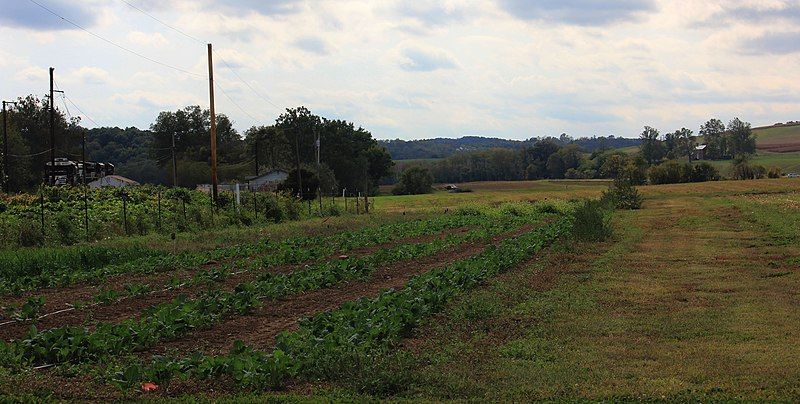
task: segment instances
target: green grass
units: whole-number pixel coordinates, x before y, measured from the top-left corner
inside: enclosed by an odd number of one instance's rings
[[[720,185],[740,185],[735,183],[695,184],[700,193],[692,194],[686,186],[647,187],[648,198],[642,211],[618,212],[613,243],[564,245],[524,269],[500,277],[451,306],[445,314],[431,320],[408,346],[417,357],[416,378],[401,398],[428,400],[530,401],[535,400],[675,400],[679,401],[750,400],[796,400],[800,394],[800,370],[791,364],[800,358],[800,334],[796,330],[800,312],[788,296],[800,285],[793,263],[798,262],[797,231],[800,210],[793,208],[799,185],[792,186],[790,193],[757,194],[758,190],[773,192],[775,184],[790,184],[787,180],[748,182],[751,194],[738,196],[739,187],[720,192]]]
[[[800,172],[800,152],[782,153],[774,153],[759,151],[751,160],[751,164],[756,164],[761,165],[768,169],[775,167],[780,168],[783,173],[796,172]],[[729,177],[732,172],[732,160],[712,160],[707,162],[713,165],[719,170],[721,175]]]
[[[793,126],[780,126],[755,129],[752,131],[757,137],[757,148],[761,149],[765,149],[779,145],[792,145],[796,148],[793,150],[800,150],[800,125]]]

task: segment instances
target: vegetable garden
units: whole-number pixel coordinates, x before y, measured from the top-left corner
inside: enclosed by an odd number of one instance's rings
[[[143,389],[169,395],[189,391],[276,390],[293,383],[314,380],[340,381],[356,369],[367,368],[394,355],[393,347],[431,314],[437,312],[453,298],[497,274],[524,263],[553,241],[572,232],[576,203],[515,203],[491,207],[463,207],[437,216],[326,234],[299,235],[272,242],[265,239],[228,246],[174,254],[141,246],[113,249],[98,245],[84,245],[50,254],[45,251],[0,255],[0,300],[5,309],[0,318],[0,373],[11,380],[43,380],[53,394],[58,384],[79,380],[107,393],[87,394],[81,398],[118,398],[139,395]],[[390,379],[364,388],[368,390],[392,385]],[[68,392],[56,392],[59,397],[76,398]]]

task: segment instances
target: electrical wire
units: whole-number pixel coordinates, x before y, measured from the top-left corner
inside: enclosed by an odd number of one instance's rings
[[[53,149],[48,149],[43,151],[36,153],[24,155],[10,154],[9,152],[8,156],[10,157],[21,158],[25,158],[32,157],[45,154],[50,152]]]
[[[93,119],[82,110],[74,101],[64,94],[64,98],[78,110],[83,116],[84,117],[94,124],[96,127],[100,127],[102,125],[100,125]]]
[[[205,45],[207,42],[201,40],[172,25],[167,23],[142,9],[132,4],[126,0],[119,0],[123,3],[147,16],[162,25],[200,44]],[[247,81],[242,78],[236,71],[223,57],[219,55],[217,51],[212,49],[212,51],[216,56],[225,66],[229,70],[235,75],[237,79],[247,86],[255,95],[280,110],[282,108],[277,105],[268,97],[264,95],[257,90]]]
[[[241,111],[253,120],[257,121],[259,120],[243,109],[239,104],[234,101],[232,97],[230,97],[226,91],[215,81],[214,84],[217,89],[219,89],[228,100]]]
[[[160,61],[149,57],[119,44],[89,30],[67,18],[62,16],[56,12],[35,0],[29,0],[29,1],[51,14],[57,17],[71,25],[105,42],[124,51],[156,64],[181,72],[188,75],[200,78],[204,78],[205,76]]]
[[[82,110],[73,100],[69,98],[63,90],[58,85],[57,81],[53,78],[55,88],[61,91],[62,101],[66,100],[76,108],[80,112],[83,117],[87,119],[91,122],[97,127],[101,126],[93,119]],[[67,114],[71,117],[69,110],[65,102],[64,104]]]

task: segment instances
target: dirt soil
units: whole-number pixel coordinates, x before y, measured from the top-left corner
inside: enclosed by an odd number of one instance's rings
[[[268,349],[274,346],[275,338],[279,333],[296,329],[301,318],[336,308],[346,302],[365,297],[373,297],[386,289],[403,287],[410,278],[433,269],[445,266],[454,262],[482,252],[491,244],[495,244],[507,238],[526,233],[532,229],[534,225],[525,225],[517,230],[493,237],[490,241],[466,243],[446,252],[412,261],[397,262],[378,269],[367,280],[350,282],[328,288],[320,289],[268,302],[249,315],[232,317],[208,329],[199,331],[178,340],[161,344],[155,348],[143,353],[145,357],[155,354],[188,354],[199,351],[208,354],[223,354],[229,351],[234,341],[239,340],[257,349]]]
[[[83,324],[90,327],[99,322],[111,322],[115,323],[137,316],[150,307],[172,300],[180,295],[195,296],[211,288],[227,291],[233,290],[238,284],[251,281],[264,272],[276,274],[286,274],[318,261],[309,261],[304,263],[272,267],[257,271],[250,271],[226,277],[223,281],[211,285],[205,284],[188,285],[177,289],[165,290],[168,280],[174,277],[188,280],[200,269],[205,270],[220,267],[222,263],[216,262],[203,265],[197,270],[185,270],[145,275],[124,275],[111,278],[106,283],[114,286],[107,289],[123,290],[125,284],[136,282],[148,284],[157,292],[131,297],[108,304],[98,305],[67,311],[40,319],[34,323],[29,321],[0,325],[0,339],[7,341],[22,337],[27,333],[31,325],[35,324],[39,330],[43,330],[66,326]],[[72,287],[57,289],[49,289],[37,295],[46,297],[46,305],[41,313],[48,313],[70,307],[69,305],[80,300],[90,300],[99,293],[100,287],[95,285],[77,285]],[[386,243],[347,251],[347,256],[367,256],[382,248],[390,248],[401,244],[422,243],[444,237],[447,233],[440,233],[429,235],[401,239]],[[450,230],[451,234],[464,233],[470,230],[466,227]],[[341,254],[337,253],[324,259],[335,259]]]

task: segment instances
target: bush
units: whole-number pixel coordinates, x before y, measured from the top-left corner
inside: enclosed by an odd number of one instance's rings
[[[617,209],[635,210],[640,208],[644,198],[639,194],[638,190],[627,181],[618,179],[614,181],[607,191],[604,192],[601,199]]]
[[[573,236],[580,241],[603,241],[610,237],[612,232],[608,210],[608,205],[605,201],[591,200],[586,200],[574,210]]]
[[[771,167],[773,168],[769,169],[768,174],[767,173],[768,178],[779,178],[782,176],[782,172],[781,168],[777,167]]]
[[[690,163],[671,160],[656,166],[651,167],[648,171],[648,177],[651,184],[666,184],[696,182],[715,181],[720,179],[718,170],[713,166],[706,162],[701,162],[694,165]]]
[[[279,202],[277,198],[271,195],[267,195],[263,202],[263,210],[265,219],[277,223],[283,221],[284,217],[283,211],[280,206]],[[290,216],[296,213],[299,219],[299,206],[297,212],[291,212]],[[287,203],[295,199],[291,198],[287,198]],[[291,208],[291,207],[287,205],[287,208]]]
[[[755,179],[759,179],[764,178],[767,171],[766,168],[760,165],[752,165],[745,161],[741,161],[734,164],[733,177],[735,179],[742,180]]]
[[[709,163],[705,162],[701,162],[696,164],[695,164],[692,170],[692,176],[691,181],[695,182],[716,181],[720,179],[720,176],[718,171],[714,166]]]
[[[40,246],[44,244],[44,237],[40,227],[34,224],[34,220],[25,220],[20,223],[19,230],[19,245],[26,247]]]
[[[392,190],[392,194],[397,195],[404,195],[423,194],[432,192],[433,177],[427,168],[419,167],[411,167],[405,170],[404,170],[399,181]]]
[[[56,229],[60,238],[61,243],[65,245],[69,245],[74,244],[77,238],[75,232],[75,227],[73,223],[72,218],[68,213],[63,211],[55,214],[54,219]]]

